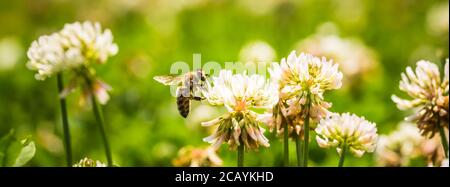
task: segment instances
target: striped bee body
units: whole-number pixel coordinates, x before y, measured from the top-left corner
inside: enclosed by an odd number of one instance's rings
[[[182,117],[186,118],[188,115],[190,111],[190,107],[191,103],[190,99],[188,97],[180,96],[176,98],[177,106],[179,112]]]
[[[169,75],[165,76],[156,76],[154,79],[161,83],[168,85],[178,85],[177,89],[176,100],[177,108],[181,116],[185,118],[187,117],[190,111],[191,104],[191,100],[201,101],[203,98],[195,95],[201,90],[204,89],[204,84],[206,80],[207,82],[205,75],[201,69],[196,71],[190,72],[180,76]]]
[[[177,89],[177,96],[176,100],[177,108],[181,116],[182,116],[185,118],[187,117],[190,111],[191,99],[191,93],[190,88],[182,87]]]

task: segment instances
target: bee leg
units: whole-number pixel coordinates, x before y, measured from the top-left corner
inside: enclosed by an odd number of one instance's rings
[[[204,99],[204,98],[196,96],[194,96],[190,98],[194,99],[192,100],[200,101]]]

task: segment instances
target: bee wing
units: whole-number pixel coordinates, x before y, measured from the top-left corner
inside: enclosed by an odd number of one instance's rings
[[[181,77],[174,75],[166,75],[162,76],[155,76],[154,79],[155,80],[165,85],[175,85],[177,84],[182,80]]]

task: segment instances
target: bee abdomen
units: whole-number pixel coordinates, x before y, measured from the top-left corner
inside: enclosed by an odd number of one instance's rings
[[[177,104],[178,110],[181,116],[183,116],[185,119],[188,115],[190,110],[190,99],[188,97],[178,96],[177,99]]]

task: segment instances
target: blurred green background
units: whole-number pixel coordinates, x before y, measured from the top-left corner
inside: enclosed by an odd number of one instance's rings
[[[106,65],[96,67],[99,76],[113,87],[111,99],[103,109],[115,163],[120,166],[171,166],[179,148],[189,145],[208,146],[201,139],[209,135],[208,129],[200,126],[200,122],[218,117],[221,110],[196,103],[189,117],[185,119],[178,115],[174,98],[169,93],[169,88],[153,80],[153,76],[169,73],[171,64],[177,61],[192,63],[192,53],[202,53],[202,62],[213,61],[222,62],[256,58],[260,55],[246,52],[245,48],[255,43],[263,44],[270,54],[262,57],[277,61],[288,55],[291,50],[298,49],[308,50],[309,45],[302,41],[311,40],[316,44],[315,39],[331,35],[341,40],[356,43],[356,48],[350,48],[344,58],[358,56],[347,68],[359,67],[356,63],[366,62],[368,67],[344,78],[344,88],[325,94],[326,100],[333,103],[332,111],[354,113],[376,123],[380,134],[388,134],[408,114],[398,110],[390,98],[393,93],[403,95],[398,89],[400,74],[408,66],[414,66],[418,59],[427,59],[443,66],[444,59],[448,57],[448,1],[430,0],[345,0],[249,0],[245,1],[229,0],[97,0],[25,0],[11,1],[1,0],[0,8],[0,137],[14,128],[20,138],[31,135],[37,146],[37,153],[27,166],[64,166],[65,160],[59,107],[55,77],[41,82],[34,79],[34,73],[26,68],[26,52],[31,42],[40,36],[61,30],[65,23],[88,20],[97,21],[111,30],[120,52],[110,59]],[[85,156],[106,162],[102,144],[91,109],[79,106],[77,92],[68,97],[70,130],[72,134],[74,160],[79,160]],[[271,146],[246,155],[246,166],[282,166],[282,141],[267,131]],[[335,150],[319,148],[313,139],[310,160],[311,166],[336,166],[338,157]],[[369,153],[360,158],[347,158],[346,166],[375,166],[374,154]],[[224,166],[235,166],[236,152],[230,152],[224,144],[218,153],[224,161]],[[291,142],[291,164],[296,164],[294,143]]]

